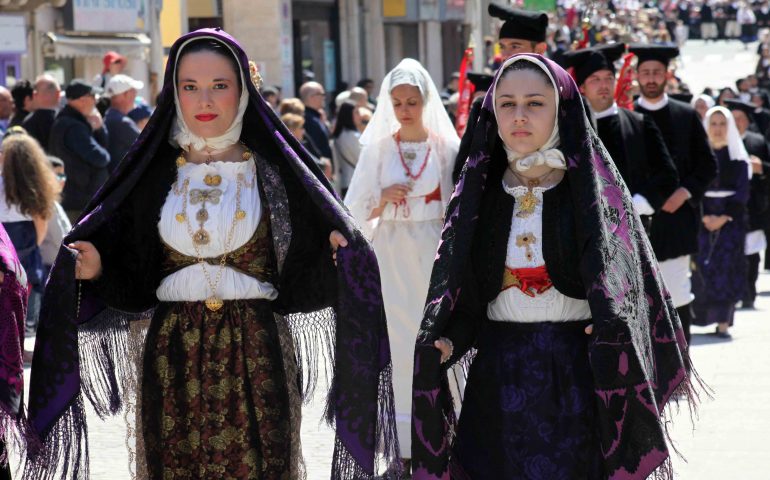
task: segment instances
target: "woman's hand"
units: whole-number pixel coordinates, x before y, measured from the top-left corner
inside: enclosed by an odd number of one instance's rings
[[[452,355],[453,351],[453,344],[448,338],[442,337],[434,342],[434,347],[441,351],[441,364],[445,363]]]
[[[586,335],[591,335],[593,331],[593,324],[589,324],[589,325],[585,327],[584,331]]]
[[[669,213],[673,213],[677,211],[691,196],[688,190],[683,187],[680,187],[669,197],[661,208],[662,211]]]
[[[385,188],[381,192],[381,206],[384,206],[385,203],[398,203],[402,201],[406,196],[410,190],[409,186],[405,184],[395,184]]]
[[[329,240],[333,252],[332,257],[336,267],[336,253],[338,248],[348,246],[348,242],[341,232],[335,230],[330,233]]]
[[[76,278],[83,280],[92,280],[98,278],[102,272],[102,265],[100,255],[97,249],[91,242],[83,241],[77,241],[67,246],[77,251],[76,264]]]
[[[707,215],[703,217],[702,221],[706,229],[711,232],[716,231],[722,228],[728,221],[732,220],[730,216],[722,215],[717,216],[715,215]]]

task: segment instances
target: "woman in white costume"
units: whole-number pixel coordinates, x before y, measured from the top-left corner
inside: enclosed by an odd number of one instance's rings
[[[414,59],[404,59],[384,78],[378,99],[378,108],[361,138],[362,150],[345,199],[346,204],[367,235],[371,238],[380,268],[384,301],[393,362],[393,376],[399,441],[402,456],[409,457],[411,441],[411,389],[414,343],[423,313],[432,268],[443,224],[444,211],[453,190],[451,175],[459,145],[459,138],[443,106],[437,89],[426,70]]]

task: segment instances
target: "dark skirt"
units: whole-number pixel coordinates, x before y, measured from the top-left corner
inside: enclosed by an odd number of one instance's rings
[[[478,339],[478,353],[471,365],[452,455],[453,478],[486,479],[569,480],[602,479],[602,459],[597,425],[593,377],[589,363],[588,348],[589,337],[583,330],[590,322],[539,323],[527,324],[489,321]]]
[[[148,474],[150,479],[290,479],[295,473],[298,452],[294,449],[299,426],[288,379],[296,369],[285,365],[280,328],[267,300],[228,301],[218,312],[210,312],[202,302],[164,303],[156,311],[147,336],[142,383],[142,427]]]
[[[695,316],[693,323],[697,325],[708,325],[714,323],[732,323],[734,316],[734,305],[743,298],[746,286],[747,264],[745,253],[746,224],[743,220],[738,219],[727,223],[717,232],[709,232],[702,227],[699,234],[699,249],[692,278],[695,299],[693,305]]]

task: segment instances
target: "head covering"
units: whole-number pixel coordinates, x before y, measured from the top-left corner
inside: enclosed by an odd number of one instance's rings
[[[546,142],[535,152],[524,154],[515,151],[506,144],[503,136],[498,129],[498,134],[502,140],[508,158],[508,162],[513,164],[514,168],[519,172],[523,172],[527,171],[533,167],[547,164],[553,168],[565,170],[567,168],[564,156],[561,151],[557,148],[560,140],[559,135],[559,126],[558,122],[554,122],[552,131]],[[559,94],[556,88],[556,83],[550,72],[539,59],[530,57],[518,56],[505,62],[501,68],[506,68],[520,61],[527,61],[537,64],[548,76],[554,89],[555,97],[555,107],[557,114],[559,110]],[[497,77],[492,92],[492,110],[497,115],[495,108],[496,104],[495,100],[497,86],[505,75],[505,71]]]
[[[23,405],[23,348],[28,289],[27,278],[24,269],[20,263],[13,244],[1,222],[0,224],[0,271],[4,276],[0,293],[0,337],[2,344],[0,351],[0,442],[13,443],[13,439],[19,432],[25,409]]]
[[[249,61],[243,49],[234,38],[220,29],[200,29],[180,37],[171,48],[163,85],[154,114],[115,171],[90,202],[83,215],[63,241],[63,246],[83,239],[99,240],[107,250],[102,256],[103,271],[99,282],[76,282],[74,253],[62,246],[48,280],[37,333],[30,391],[29,420],[31,431],[25,477],[40,479],[58,478],[57,467],[68,478],[88,478],[84,400],[103,416],[117,413],[130,401],[131,389],[125,377],[135,376],[135,365],[127,322],[150,315],[158,300],[152,285],[159,281],[160,243],[156,218],[177,175],[175,160],[180,152],[169,144],[175,112],[175,66],[181,49],[192,40],[205,37],[224,44],[235,54],[242,78],[249,78]],[[293,335],[300,367],[312,369],[324,349],[323,338],[327,338],[332,368],[325,416],[336,432],[332,478],[373,478],[376,460],[398,470],[389,345],[381,295],[379,272],[374,252],[312,158],[262,98],[251,81],[242,83],[248,99],[241,139],[254,153],[259,183],[270,212],[273,251],[278,273],[307,268],[316,288],[307,289],[307,276],[281,279],[281,292],[288,309],[285,319]],[[101,296],[110,275],[117,295],[134,305],[118,310],[105,306]],[[336,229],[348,240],[348,247],[338,249],[336,267],[332,264],[327,241],[329,232]],[[313,373],[305,369],[302,377],[306,395],[311,393]],[[310,237],[307,248],[293,249],[297,239]],[[130,270],[129,279],[119,273]]]
[[[582,85],[589,76],[598,71],[603,70],[610,70],[614,75],[616,71],[614,64],[625,52],[625,43],[615,43],[574,51],[564,53],[563,67],[574,67],[574,77],[578,86]]]
[[[679,55],[679,47],[673,46],[642,44],[631,44],[629,47],[629,52],[635,54],[638,58],[637,66],[638,66],[647,61],[654,60],[662,63],[667,66],[671,60]]]
[[[546,38],[546,32],[548,25],[548,17],[546,13],[529,11],[516,9],[495,3],[490,3],[488,10],[489,15],[500,19],[504,21],[499,33],[499,39],[510,38],[526,40],[537,42],[544,42]]]
[[[488,91],[491,87],[494,76],[489,74],[473,72],[468,72],[466,76],[469,81],[474,85],[476,92],[484,92]]]
[[[679,92],[677,93],[668,93],[667,95],[671,98],[688,104],[693,100],[694,96],[692,93],[686,92]]]
[[[576,85],[568,73],[552,61],[538,55],[522,54],[512,57],[509,62],[525,59],[547,70],[555,82],[560,98],[558,117],[561,141],[560,146],[569,166],[565,176],[574,208],[576,235],[580,242],[580,273],[595,327],[588,347],[595,383],[597,424],[604,460],[604,472],[607,478],[646,478],[655,471],[659,478],[673,479],[666,438],[664,407],[675,391],[692,400],[691,381],[686,372],[686,341],[673,304],[665,290],[655,257],[638,215],[634,213],[630,193],[589,122]],[[486,189],[501,189],[505,163],[497,136],[497,123],[493,110],[494,93],[489,91],[472,134],[470,152],[449,205],[433,271],[424,316],[416,343],[413,385],[412,464],[416,480],[448,478],[449,461],[454,409],[444,369],[467,353],[456,348],[450,361],[442,366],[433,342],[448,331],[474,332],[474,326],[462,325],[470,319],[453,313],[461,298],[471,262],[470,255],[477,238],[486,234],[477,228],[490,213],[481,208]],[[505,69],[505,64],[497,73],[498,78]]]
[[[144,87],[144,83],[129,76],[121,73],[110,78],[105,88],[104,96],[111,98],[112,96],[121,94],[131,89],[140,90]]]
[[[101,93],[101,89],[93,86],[82,79],[73,79],[65,89],[65,95],[68,100],[75,100],[87,95]]]
[[[696,101],[701,100],[705,102],[708,108],[714,107],[715,103],[715,102],[714,98],[709,95],[705,94],[701,94],[696,97],[693,98],[691,102],[692,106],[695,107]]]
[[[109,71],[109,67],[115,62],[125,63],[127,58],[113,51],[108,51],[103,57],[103,73],[107,73]]]
[[[743,112],[748,116],[749,120],[753,122],[755,120],[754,116],[756,111],[756,106],[752,104],[736,99],[725,99],[724,101],[726,108],[732,112],[736,110],[739,110]],[[712,98],[711,104],[707,105],[711,108],[714,107],[714,102]]]
[[[400,124],[397,120],[390,96],[393,89],[400,85],[411,85],[417,87],[421,94],[423,99],[422,121],[425,128],[430,132],[442,138],[456,138],[457,134],[443,104],[437,88],[428,73],[419,62],[413,59],[408,58],[403,60],[392,70],[388,73],[382,83],[377,102],[377,108],[360,139],[362,145],[373,144],[384,138],[393,136],[400,129]]]
[[[220,152],[239,142],[243,123],[244,114],[248,105],[249,93],[246,87],[246,79],[251,77],[240,71],[241,94],[237,113],[232,123],[224,133],[218,137],[206,138],[198,136],[190,130],[183,117],[179,100],[176,79],[173,83],[175,106],[175,119],[169,141],[172,146],[177,146],[186,151],[195,150],[199,151],[204,150],[213,154]],[[174,80],[177,76],[178,62],[185,47],[191,42],[200,38],[192,38],[180,46],[180,53],[176,58],[174,66]],[[235,52],[232,47],[227,46],[231,53],[236,56]]]
[[[709,129],[709,123],[712,116],[716,113],[720,113],[727,119],[727,146],[730,159],[734,161],[745,161],[747,165],[749,178],[751,178],[753,173],[750,158],[737,127],[733,116],[729,109],[721,106],[714,106],[707,111],[702,122],[704,127],[708,135]]]

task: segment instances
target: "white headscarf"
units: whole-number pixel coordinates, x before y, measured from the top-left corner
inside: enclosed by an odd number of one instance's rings
[[[508,67],[518,61],[528,61],[538,66],[548,77],[554,90],[556,114],[552,132],[545,144],[536,151],[525,155],[515,151],[506,144],[498,121],[498,134],[503,141],[509,164],[513,163],[516,170],[520,172],[525,172],[535,166],[546,165],[556,169],[567,169],[566,162],[563,153],[557,148],[560,142],[558,121],[559,93],[556,88],[555,80],[543,62],[536,58],[524,55],[510,57],[500,68],[504,71]],[[494,113],[497,119],[495,96],[497,86],[504,76],[502,74],[493,87],[492,96]]]
[[[736,125],[732,114],[727,108],[720,106],[714,106],[707,111],[704,117],[703,124],[706,131],[708,134],[709,123],[711,116],[716,113],[721,113],[727,119],[727,142],[728,152],[731,160],[736,161],[742,161],[747,163],[749,179],[753,173],[750,158]]]
[[[440,138],[457,138],[457,133],[444,107],[437,89],[429,74],[418,61],[408,58],[401,61],[385,78],[382,83],[375,112],[360,139],[362,145],[374,144],[383,138],[392,136],[399,130],[400,124],[397,120],[390,96],[393,89],[401,85],[411,85],[417,87],[423,98],[423,107],[422,118],[423,126],[430,132]]]
[[[217,137],[206,138],[195,135],[186,124],[181,111],[176,80],[177,74],[178,62],[185,47],[191,42],[203,39],[210,39],[227,46],[238,65],[237,57],[231,47],[221,42],[214,37],[193,37],[184,43],[179,49],[174,67],[174,94],[176,114],[169,140],[172,146],[181,148],[186,151],[195,150],[200,151],[205,150],[213,154],[223,151],[240,141],[243,118],[248,104],[249,94],[241,68],[237,68],[241,82],[241,93],[238,110],[233,122],[225,133]]]
[[[707,108],[711,108],[715,106],[715,102],[714,98],[709,95],[705,94],[702,94],[692,99],[691,105],[693,106],[693,109],[696,105],[698,100],[702,100],[707,106]]]

